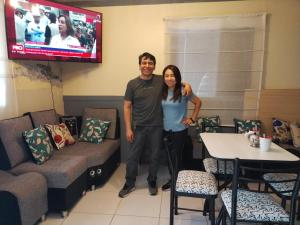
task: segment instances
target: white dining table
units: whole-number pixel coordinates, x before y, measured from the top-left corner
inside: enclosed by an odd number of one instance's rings
[[[201,137],[204,144],[207,150],[211,157],[218,159],[233,159],[238,158],[242,160],[257,161],[298,161],[299,159],[298,157],[284,149],[272,142],[270,149],[267,151],[263,151],[258,147],[251,147],[247,138],[244,134],[228,133],[200,133]]]

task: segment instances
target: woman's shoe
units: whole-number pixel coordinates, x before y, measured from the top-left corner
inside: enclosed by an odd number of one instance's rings
[[[168,182],[163,185],[161,189],[164,191],[170,189],[171,184],[171,180],[168,181]]]

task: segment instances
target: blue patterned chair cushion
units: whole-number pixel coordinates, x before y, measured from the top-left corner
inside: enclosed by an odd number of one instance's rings
[[[263,177],[266,182],[275,181],[280,181],[296,179],[296,174],[278,173],[266,173],[268,174],[264,174]],[[293,190],[294,186],[294,182],[292,180],[291,182],[273,183],[269,183],[269,185],[279,192]],[[290,196],[292,195],[292,192],[288,192],[284,193],[280,193],[283,195]]]
[[[211,158],[205,158],[203,161],[204,167],[206,172],[207,172],[215,174],[225,174],[225,162],[222,160],[218,160]],[[227,163],[226,161],[226,174],[233,174],[233,163],[232,161],[228,161]]]
[[[176,191],[179,192],[194,194],[207,195],[217,195],[218,192],[216,180],[213,174],[207,173],[208,172],[189,170],[183,170],[178,173],[178,176],[176,184]]]
[[[238,190],[236,219],[239,220],[250,221],[265,222],[263,221],[270,222],[289,222],[289,214],[275,201],[271,195],[263,193],[257,193],[244,190]],[[225,206],[229,216],[231,216],[231,212],[232,190],[226,190],[221,193],[221,198]]]

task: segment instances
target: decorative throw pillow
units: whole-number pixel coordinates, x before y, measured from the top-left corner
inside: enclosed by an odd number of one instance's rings
[[[50,142],[50,139],[44,127],[40,126],[40,127],[28,131],[24,131],[23,134],[25,141],[27,144],[31,152],[34,159],[35,159],[36,163],[40,165],[47,161],[52,155],[53,153],[53,147]]]
[[[59,123],[59,126],[63,135],[63,136],[65,140],[65,145],[71,145],[75,143],[76,142],[72,135],[71,134],[68,128],[65,123],[61,123],[60,125]]]
[[[205,128],[206,127],[218,127],[220,124],[220,118],[217,114],[216,116],[207,117],[203,117],[202,120]]]
[[[293,144],[296,148],[300,148],[300,128],[299,124],[295,123],[291,123],[290,126],[291,135],[292,135]]]
[[[244,133],[254,129],[257,130],[261,130],[262,126],[261,121],[259,120],[243,120],[235,118],[234,119],[234,123],[236,127],[237,131],[237,133]]]
[[[95,118],[87,118],[84,122],[79,140],[98,144],[103,142],[103,138],[104,138],[107,132],[110,122],[108,121],[103,121],[99,119]]]
[[[65,145],[65,140],[64,135],[59,125],[55,125],[45,124],[46,129],[48,130],[51,135],[53,141],[55,146],[58,150],[62,149]]]
[[[290,132],[290,128],[288,122],[286,121],[275,118],[272,118],[273,130],[273,138],[274,142],[278,143],[287,144],[292,144],[292,137]]]
[[[200,117],[197,119],[196,128],[197,136],[197,140],[200,144],[202,141],[200,134],[203,132],[216,133],[221,131],[220,124],[220,118],[217,114],[216,116],[206,117]]]

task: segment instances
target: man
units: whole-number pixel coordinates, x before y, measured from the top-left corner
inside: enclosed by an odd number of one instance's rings
[[[161,104],[162,95],[163,77],[153,74],[156,63],[156,58],[151,54],[146,52],[139,56],[139,68],[141,72],[140,76],[128,82],[124,100],[124,116],[127,140],[130,144],[128,155],[126,170],[126,182],[119,193],[119,197],[124,197],[126,196],[135,189],[135,182],[138,171],[138,163],[143,150],[147,146],[151,151],[149,170],[147,181],[150,195],[157,195],[157,190],[156,181],[160,158],[163,126],[163,120]],[[186,88],[190,91],[190,85]]]
[[[41,22],[40,20],[41,16],[38,10],[36,9],[34,9],[32,13],[33,19],[28,25],[27,30],[27,34],[30,42],[35,42],[38,44],[44,44],[45,40],[46,25],[42,23]]]

